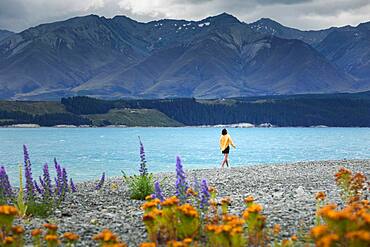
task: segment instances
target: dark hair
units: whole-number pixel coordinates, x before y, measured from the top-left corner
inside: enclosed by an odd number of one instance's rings
[[[222,135],[226,135],[227,134],[227,130],[225,129],[222,130]]]

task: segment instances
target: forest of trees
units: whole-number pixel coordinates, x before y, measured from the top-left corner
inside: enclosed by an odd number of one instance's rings
[[[82,117],[74,114],[66,113],[54,113],[37,115],[33,115],[18,111],[8,112],[10,111],[0,111],[0,126],[3,126],[15,124],[37,124],[41,126],[52,126],[65,124],[72,125],[91,125],[91,120]]]
[[[0,105],[0,125],[25,124],[38,124],[42,126],[51,126],[63,124],[70,125],[95,125],[93,114],[99,114],[99,125],[111,125],[109,117],[113,116],[109,111],[113,109],[153,109],[161,112],[179,123],[190,126],[243,123],[251,123],[256,125],[267,123],[279,126],[313,126],[322,125],[340,127],[370,127],[370,91],[365,93],[349,94],[300,95],[284,96],[272,96],[228,99],[208,100],[200,100],[192,98],[164,99],[151,99],[103,100],[83,96],[63,98],[60,103],[38,102],[28,108],[23,106],[31,106],[32,102],[10,102],[2,101]],[[147,116],[147,121],[156,121],[151,118]],[[152,123],[156,126],[161,126],[161,124]],[[29,109],[35,109],[32,113]],[[144,119],[147,115],[141,115]]]
[[[114,108],[155,109],[162,112],[171,118],[186,125],[209,125],[239,123],[246,122],[256,124],[269,123],[279,126],[311,126],[320,125],[346,127],[351,126],[370,127],[370,93],[362,93],[360,94],[345,94],[311,95],[284,96],[217,100],[198,100],[190,98],[181,99],[125,100],[118,100],[112,101],[102,100],[86,97],[77,97],[65,98],[61,101],[67,110],[75,114],[98,114],[105,113]]]

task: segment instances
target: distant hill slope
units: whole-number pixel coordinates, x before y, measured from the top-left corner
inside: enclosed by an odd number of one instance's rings
[[[270,19],[263,18],[256,22],[250,24],[250,27],[254,30],[261,33],[273,35],[285,39],[298,39],[312,45],[318,52],[324,56],[333,64],[353,79],[354,83],[352,87],[355,90],[359,89],[364,90],[370,90],[370,22],[362,23],[355,27],[347,26],[335,28],[331,28],[317,31],[303,31],[284,26]]]
[[[0,41],[12,35],[13,34],[14,34],[13,32],[6,30],[1,30],[0,28]]]
[[[246,96],[280,94],[348,92],[360,91],[368,88],[367,82],[361,83],[327,55],[322,54],[304,41],[311,43],[322,41],[324,34],[311,33],[301,40],[296,39],[298,30],[283,31],[291,34],[286,36],[260,32],[251,25],[241,22],[232,16],[225,13],[198,21],[174,20],[164,20],[141,23],[123,16],[117,16],[111,19],[91,15],[38,26],[13,35],[0,42],[0,99],[57,99],[68,96],[81,95],[112,99],[124,97],[135,98],[195,97],[200,98],[241,97]]]

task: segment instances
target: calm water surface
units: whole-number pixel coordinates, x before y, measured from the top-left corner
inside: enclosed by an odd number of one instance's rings
[[[68,129],[50,128],[22,129],[0,128],[0,164],[5,165],[12,178],[17,177],[17,163],[22,161],[23,157],[22,144],[28,144],[34,174],[39,175],[45,161],[52,165],[54,156],[64,166],[68,169],[70,175],[77,181],[97,178],[104,171],[110,176],[121,175],[121,170],[131,174],[136,172],[139,162],[139,149],[138,136],[140,136],[144,144],[150,171],[174,171],[176,154],[181,157],[186,168],[210,168],[218,166],[222,158],[218,145],[220,129],[214,128],[104,128]],[[237,146],[236,150],[231,150],[231,165],[235,166],[265,163],[280,163],[311,160],[346,159],[370,159],[370,128],[252,128],[250,129],[228,129]]]

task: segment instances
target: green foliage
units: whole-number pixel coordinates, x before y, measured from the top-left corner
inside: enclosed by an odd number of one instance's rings
[[[27,215],[35,216],[38,217],[45,218],[49,216],[53,210],[53,204],[49,202],[41,202],[31,201],[27,203]]]
[[[28,206],[26,204],[24,200],[23,185],[22,164],[19,164],[19,181],[20,187],[19,185],[19,190],[16,203],[16,207],[18,211],[20,216],[22,217],[26,216]]]
[[[182,124],[170,118],[166,115],[159,111],[154,109],[112,109],[107,113],[103,114],[99,114],[87,115],[86,117],[92,120],[93,124],[97,126],[115,125],[138,126],[159,126],[163,127],[176,126],[182,126]]]
[[[146,196],[150,195],[154,193],[154,185],[153,174],[142,175],[138,175],[128,176],[122,171],[123,175],[123,179],[124,181],[128,186],[129,190],[131,194],[130,195],[131,199],[142,200],[144,200]]]

